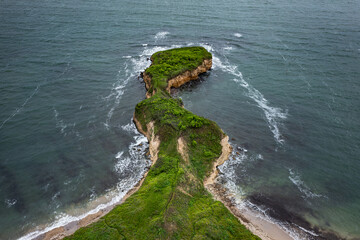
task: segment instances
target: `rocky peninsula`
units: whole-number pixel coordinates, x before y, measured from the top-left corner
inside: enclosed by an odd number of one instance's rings
[[[152,65],[143,72],[143,77],[147,91],[147,98],[136,105],[134,116],[134,121],[139,131],[146,136],[150,144],[150,151],[152,166],[144,178],[138,186],[126,200],[97,221],[86,227],[80,229],[65,239],[260,239],[246,228],[228,209],[222,202],[216,201],[204,185],[211,185],[216,175],[216,166],[227,159],[231,150],[227,136],[215,122],[196,115],[185,109],[181,99],[172,98],[169,92],[171,87],[178,87],[190,80],[197,79],[199,74],[205,72],[212,67],[212,55],[202,47],[187,47],[158,52],[151,56]]]

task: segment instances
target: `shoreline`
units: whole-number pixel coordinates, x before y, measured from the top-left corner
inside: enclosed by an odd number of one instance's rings
[[[231,199],[229,197],[225,188],[221,184],[217,183],[217,178],[219,174],[218,166],[224,164],[229,158],[232,151],[232,147],[228,141],[229,137],[227,136],[222,139],[221,143],[222,147],[222,153],[220,157],[215,161],[213,165],[213,169],[209,177],[204,180],[204,185],[207,190],[211,193],[215,200],[222,202],[226,207],[240,222],[242,224],[252,232],[264,240],[293,240],[293,238],[287,233],[278,225],[274,223],[272,223],[260,218],[255,212],[250,209],[238,209]]]
[[[225,190],[221,185],[216,183],[216,180],[219,174],[217,167],[221,165],[228,160],[231,153],[231,147],[228,141],[229,137],[226,135],[221,140],[221,154],[217,160],[214,163],[209,177],[205,178],[203,182],[204,187],[212,194],[213,199],[217,200],[223,203],[226,208],[250,231],[265,240],[273,240],[277,239],[282,240],[289,240],[293,239],[285,231],[275,224],[270,224],[269,222],[260,219],[254,215],[253,216],[248,212],[241,211],[235,207],[231,200],[228,199]],[[63,226],[57,227],[30,239],[60,239],[73,234],[77,230],[90,224],[95,222],[108,213],[114,208],[124,202],[141,187],[152,165],[153,166],[157,159],[158,150],[160,143],[159,139],[154,135],[154,122],[150,122],[145,126],[147,129],[147,133],[143,130],[140,122],[136,119],[134,113],[133,121],[138,131],[142,134],[147,137],[149,144],[149,148],[152,162],[150,168],[146,171],[142,177],[119,201],[108,206],[94,213],[89,214],[80,219],[68,223]],[[178,75],[174,83],[181,85],[196,78],[188,77],[194,75],[190,72],[183,75],[185,76]],[[197,70],[199,69],[193,70],[196,76],[201,73],[211,68],[211,60],[210,63],[200,65],[204,69]],[[165,90],[169,91],[173,83],[172,78],[168,81],[169,87]],[[182,76],[186,78],[185,81],[181,80]],[[148,99],[154,92],[153,93],[146,96]],[[183,146],[179,148],[185,148]]]
[[[143,175],[139,181],[122,196],[120,200],[111,204],[108,203],[112,202],[104,203],[109,205],[104,207],[100,209],[94,213],[90,213],[96,209],[96,208],[89,211],[79,216],[77,220],[74,220],[64,224],[64,225],[52,228],[48,226],[41,230],[31,230],[26,234],[18,239],[21,240],[25,240],[29,239],[34,240],[55,240],[62,239],[73,234],[79,229],[87,226],[97,221],[102,217],[109,213],[113,209],[117,206],[123,203],[133,194],[140,188],[144,181],[148,173],[150,168],[156,163],[158,150],[157,149],[160,144],[159,140],[152,134],[147,133],[142,129],[141,125],[135,117],[135,114],[133,117],[133,122],[136,127],[136,129],[148,139],[151,164],[148,169]],[[149,132],[153,132],[153,123],[148,125]],[[51,228],[52,229],[46,230],[47,228]],[[101,204],[97,206],[98,208]]]
[[[220,184],[216,182],[219,175],[219,170],[216,168],[228,160],[232,150],[232,148],[228,141],[228,135],[221,140],[222,149],[222,153],[213,166],[213,170],[209,177],[204,180],[204,187],[211,193],[215,200],[222,202],[237,219],[253,233],[265,240],[293,240],[293,238],[278,225],[261,218],[256,212],[250,209],[238,209],[229,197],[225,188]],[[19,239],[50,240],[55,240],[64,238],[64,237],[72,235],[75,231],[83,227],[85,227],[97,221],[111,211],[115,207],[125,202],[125,200],[133,194],[140,188],[148,173],[147,170],[140,180],[122,197],[120,201],[112,204],[94,213],[87,214],[82,218],[68,223],[62,226],[57,227],[33,237],[28,238],[25,236]],[[149,139],[150,135],[143,130],[135,117],[134,116],[133,121],[138,131]],[[155,163],[157,157],[155,152],[156,146],[152,151],[155,156],[151,155],[151,159],[152,163],[150,167]],[[149,150],[151,145],[155,145],[149,140]]]

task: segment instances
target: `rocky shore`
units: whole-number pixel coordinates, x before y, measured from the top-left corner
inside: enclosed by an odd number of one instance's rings
[[[124,196],[119,205],[114,205],[96,213],[91,214],[80,220],[52,230],[41,235],[35,239],[114,239],[141,239],[145,236],[149,239],[227,239],[261,239],[271,240],[278,239],[287,240],[292,238],[278,226],[257,218],[252,212],[238,209],[222,185],[216,182],[219,172],[217,167],[227,160],[232,150],[228,141],[228,137],[214,122],[195,115],[184,109],[181,99],[173,99],[170,95],[170,88],[178,87],[190,81],[198,78],[200,74],[209,70],[212,66],[211,54],[201,47],[189,48],[176,49],[155,53],[151,59],[153,64],[142,74],[147,91],[146,95],[147,99],[137,104],[134,115],[133,120],[139,132],[146,136],[149,142],[149,154],[152,161],[151,168],[135,186]],[[166,62],[173,57],[178,58],[179,54],[185,56],[186,60],[191,62],[191,55],[195,52],[196,65],[178,66],[167,72],[168,78],[160,71],[160,78],[153,75],[155,71],[146,71],[162,63],[156,59],[164,54]],[[166,53],[174,51],[169,56]],[[177,74],[173,75],[174,70]]]

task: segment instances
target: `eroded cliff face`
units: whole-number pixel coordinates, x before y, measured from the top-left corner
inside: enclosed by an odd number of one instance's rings
[[[154,62],[159,61],[150,71],[152,78],[145,70],[143,77],[147,90],[147,98],[136,105],[133,119],[139,131],[146,136],[150,144],[150,152],[153,163],[148,172],[136,187],[128,193],[126,201],[122,204],[117,206],[99,221],[86,228],[80,229],[67,239],[193,239],[230,239],[259,240],[259,238],[248,231],[224,205],[214,200],[205,187],[212,186],[218,172],[216,167],[224,162],[228,157],[231,150],[228,142],[228,138],[215,122],[194,114],[184,108],[181,99],[172,98],[168,93],[172,87],[178,87],[187,82],[198,78],[199,74],[204,73],[212,67],[211,54],[201,47],[187,47],[158,53]],[[193,69],[179,74],[182,69]],[[198,66],[194,70],[192,62]],[[198,59],[197,54],[201,54],[202,58]],[[160,62],[163,58],[168,62]],[[188,58],[191,63],[187,64]]]
[[[198,79],[198,76],[202,73],[204,73],[210,69],[211,69],[212,65],[212,59],[208,59],[204,60],[202,64],[195,69],[191,71],[187,71],[181,74],[176,77],[169,80],[168,81],[168,85],[166,89],[170,94],[170,92],[171,86],[177,88],[186,83],[192,80]]]
[[[134,113],[133,120],[133,121],[137,128],[140,133],[147,137],[149,144],[150,160],[151,158],[152,164],[152,165],[157,161],[160,143],[159,136],[155,135],[154,124],[154,122],[153,121],[148,123],[147,126],[147,131],[145,132],[142,127],[140,122],[136,119],[135,115]]]
[[[183,73],[173,78],[168,80],[167,83],[166,91],[170,93],[171,88],[173,87],[177,88],[186,83],[192,80],[198,79],[199,75],[211,69],[212,65],[212,59],[206,59],[195,69],[190,71],[190,70],[186,71]],[[143,74],[143,79],[145,83],[146,88],[148,91],[146,94],[146,97],[149,98],[153,95],[155,94],[155,90],[153,90],[149,91],[151,88],[152,87],[151,82],[151,76],[145,72]]]

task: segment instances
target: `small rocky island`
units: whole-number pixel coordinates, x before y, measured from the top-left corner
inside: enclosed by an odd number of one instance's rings
[[[215,122],[193,114],[184,108],[182,100],[172,98],[169,92],[171,87],[178,87],[190,80],[197,79],[198,75],[210,69],[212,65],[212,55],[202,47],[187,47],[158,52],[151,56],[152,64],[142,75],[147,88],[146,99],[136,105],[134,116],[134,121],[139,131],[146,136],[150,144],[150,153],[152,161],[152,166],[144,178],[121,205],[116,206],[113,210],[96,222],[86,227],[80,229],[65,239],[260,239],[243,226],[239,221],[220,201],[216,201],[206,188],[212,184],[216,174],[216,167],[228,158],[230,150],[228,138]]]

